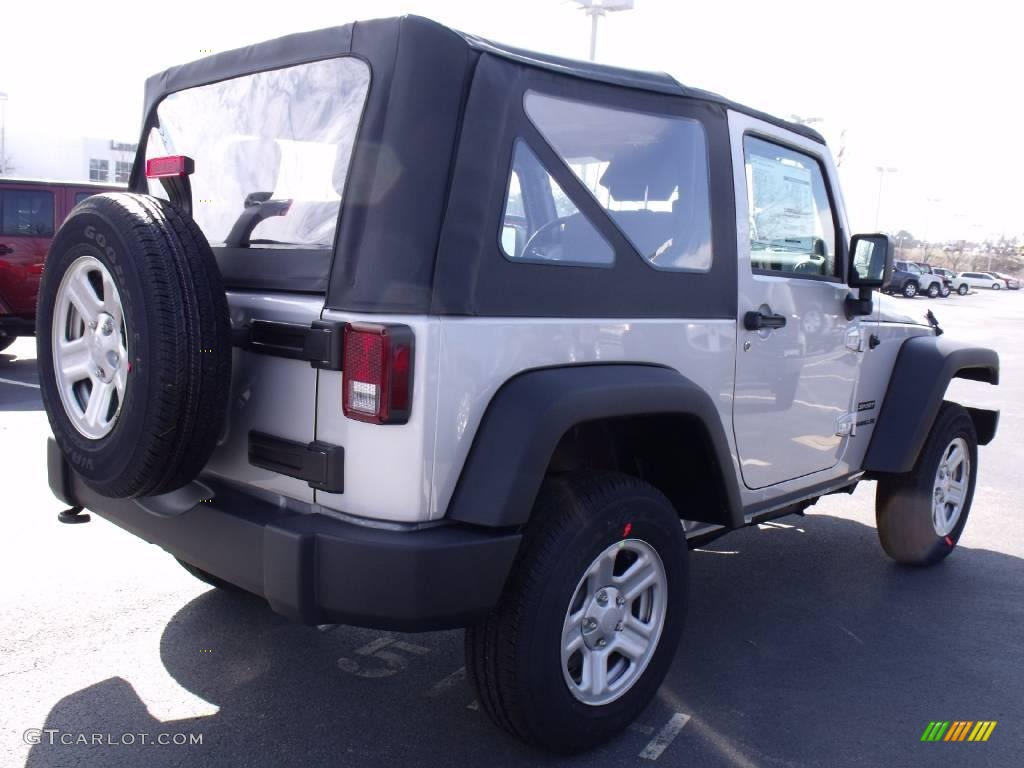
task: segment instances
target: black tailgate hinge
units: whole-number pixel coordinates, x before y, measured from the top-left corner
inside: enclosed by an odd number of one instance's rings
[[[341,494],[344,490],[344,451],[342,447],[318,441],[307,443],[298,442],[251,430],[248,436],[248,459],[250,464],[305,481],[311,488]]]
[[[232,330],[232,345],[254,353],[308,361],[314,368],[338,371],[342,370],[342,335],[345,322],[317,320],[310,325],[295,323],[254,319],[249,325]]]

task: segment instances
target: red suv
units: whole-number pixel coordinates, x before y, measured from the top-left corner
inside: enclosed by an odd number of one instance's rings
[[[83,182],[57,182],[0,178],[0,351],[9,346],[17,336],[34,334],[36,303],[40,277],[53,234],[74,206],[87,197],[101,192],[123,190],[122,187]]]

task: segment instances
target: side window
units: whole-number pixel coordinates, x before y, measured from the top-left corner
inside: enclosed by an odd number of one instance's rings
[[[8,190],[0,194],[0,209],[2,209],[2,220],[0,220],[0,234],[6,235],[41,236],[51,236],[54,232],[54,197],[52,192],[29,190]]]
[[[501,231],[501,245],[504,253],[510,260],[596,267],[608,266],[614,263],[614,250],[597,229],[578,209],[526,144],[520,140],[515,144]]]
[[[756,271],[797,276],[814,276],[831,277],[837,274],[836,247],[836,228],[820,163],[809,155],[747,135],[744,140],[745,165],[750,223],[751,268]]]
[[[662,114],[650,114],[548,96],[529,91],[523,100],[526,113],[541,134],[606,211],[613,222],[649,264],[658,269],[681,271],[708,271],[712,260],[708,157],[704,128],[698,120]]]

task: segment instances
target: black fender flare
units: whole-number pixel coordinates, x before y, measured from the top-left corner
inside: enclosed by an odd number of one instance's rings
[[[714,403],[708,393],[674,369],[652,365],[606,363],[547,368],[521,373],[506,382],[493,396],[479,426],[447,510],[446,519],[491,527],[521,526],[527,522],[555,448],[567,431],[578,424],[605,418],[661,414],[682,414],[691,416],[704,428],[727,505],[726,513],[731,527],[743,526],[742,505],[726,433]]]
[[[971,346],[943,337],[929,335],[912,337],[904,341],[897,357],[874,431],[863,462],[863,470],[874,473],[905,473],[912,469],[940,408],[949,383],[954,377],[986,382],[995,385],[999,383],[999,356],[993,349]],[[977,431],[979,444],[985,445],[994,437],[998,421],[998,411],[970,408],[970,412]]]

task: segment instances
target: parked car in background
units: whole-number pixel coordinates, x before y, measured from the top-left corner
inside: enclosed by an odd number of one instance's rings
[[[1020,286],[1019,280],[1008,275],[996,272],[988,272],[984,273],[1003,281],[1006,285],[1007,289],[1014,290],[1018,290]]]
[[[893,294],[899,294],[907,298],[913,298],[920,293],[927,294],[931,299],[942,295],[943,281],[941,277],[927,272],[915,262],[898,260],[894,262],[893,272],[889,280],[883,287],[883,292]]]
[[[89,196],[102,192],[123,190],[123,186],[114,186],[83,182],[65,182],[2,178],[0,182],[0,350],[7,348],[17,336],[34,335],[36,305],[40,277],[53,234],[74,206]]]
[[[960,289],[965,285],[971,288],[999,290],[1007,287],[1005,281],[998,277],[988,273],[980,272],[961,272],[957,279],[958,291],[962,293],[967,292]]]
[[[965,285],[961,294],[960,287],[957,281],[958,273],[950,269],[939,267],[932,267],[932,272],[943,277],[944,281],[948,281],[951,291],[956,292],[962,295],[969,292],[969,287]]]
[[[927,263],[918,262],[916,263],[925,273],[938,276],[941,280],[940,293],[938,294],[944,298],[949,296],[952,291],[952,280]]]

